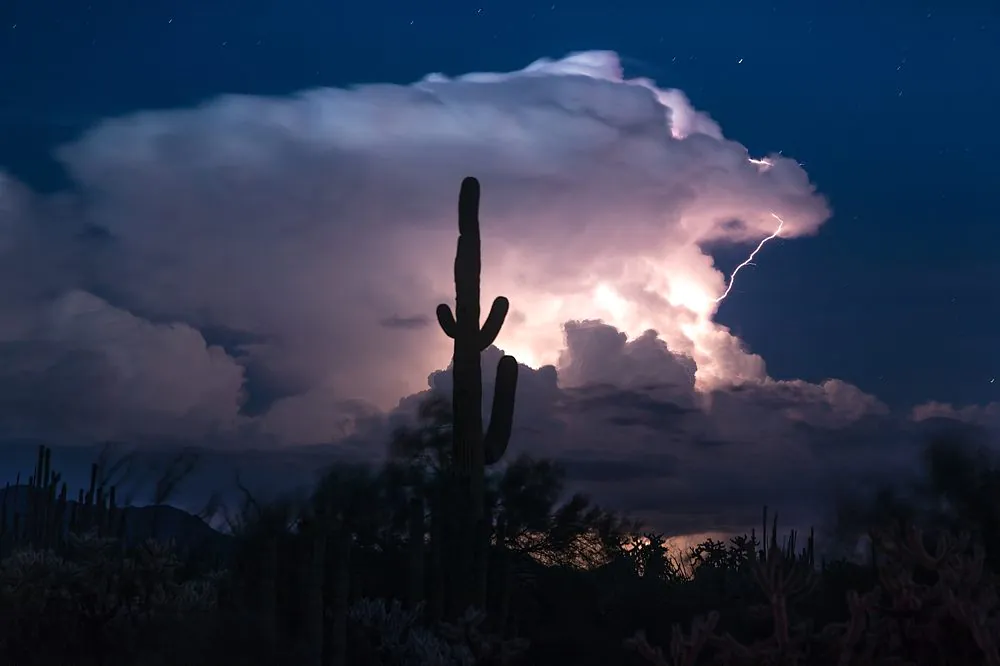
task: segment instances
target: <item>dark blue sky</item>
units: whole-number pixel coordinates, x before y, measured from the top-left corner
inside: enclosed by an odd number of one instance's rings
[[[380,81],[406,83],[431,72],[508,71],[543,56],[558,57],[575,50],[608,49],[620,52],[631,74],[652,77],[663,87],[679,87],[753,153],[781,150],[801,161],[836,213],[816,238],[769,245],[718,315],[767,361],[772,377],[816,380],[831,376],[845,379],[897,406],[934,398],[962,404],[1000,399],[1000,354],[996,346],[998,314],[997,198],[1000,102],[1000,6],[985,1],[888,3],[718,0],[683,4],[651,1],[347,2],[308,0],[162,0],[126,1],[6,0],[0,4],[0,163],[42,190],[61,186],[48,151],[99,118],[141,108],[189,105],[222,92],[281,94],[305,87]],[[718,256],[727,267],[742,258],[742,250]]]

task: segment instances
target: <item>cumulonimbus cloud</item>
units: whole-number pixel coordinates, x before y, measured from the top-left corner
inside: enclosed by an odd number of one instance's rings
[[[768,378],[764,362],[713,318],[727,281],[704,248],[709,243],[755,244],[775,231],[778,215],[784,240],[815,233],[831,212],[799,163],[782,155],[752,156],[680,92],[624,76],[616,54],[588,51],[505,74],[433,75],[411,85],[374,85],[307,91],[291,97],[224,96],[190,109],[143,112],[106,120],[58,151],[75,187],[57,195],[38,195],[8,175],[0,177],[0,354],[11,361],[0,368],[0,428],[16,433],[62,433],[68,437],[290,444],[326,442],[357,434],[408,395],[418,394],[448,361],[450,345],[429,316],[439,302],[451,300],[458,183],[471,174],[483,184],[484,296],[507,295],[513,310],[497,344],[532,369],[521,386],[535,397],[518,403],[521,425],[596,449],[593,435],[633,432],[636,450],[655,451],[655,440],[677,425],[699,442],[751,442],[729,456],[748,465],[762,442],[810,428],[845,428],[887,414],[883,404],[844,382],[778,382]],[[618,406],[630,405],[609,421],[617,433],[581,421],[597,412],[578,409],[601,400],[601,387],[613,387]]]

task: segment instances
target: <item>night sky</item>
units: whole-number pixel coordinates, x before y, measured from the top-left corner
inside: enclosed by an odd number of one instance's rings
[[[72,2],[8,0],[0,5],[0,168],[34,191],[38,201],[58,199],[80,188],[66,173],[56,151],[105,119],[144,110],[193,108],[228,93],[285,97],[305,89],[375,83],[408,85],[431,73],[513,72],[540,58],[560,59],[573,52],[601,50],[617,52],[626,78],[650,78],[660,89],[677,88],[753,156],[778,153],[798,161],[833,212],[814,236],[776,240],[764,248],[714,317],[766,363],[769,378],[816,383],[834,377],[878,398],[894,416],[931,400],[960,408],[1000,400],[1000,370],[996,237],[1000,142],[1000,81],[994,71],[1000,56],[1000,10],[983,3],[892,3],[712,0],[700,3],[561,1],[370,3],[159,0]],[[228,350],[253,326],[228,326],[141,299],[131,301],[112,275],[93,279],[93,294],[152,322],[183,321]],[[247,389],[257,412],[296,391],[298,377],[249,364],[247,378],[267,387]],[[763,235],[750,242],[707,244],[718,268],[728,275]],[[820,438],[874,441],[900,430],[881,421],[864,423],[864,433],[822,431]],[[60,393],[39,414],[78,409],[75,398]],[[3,345],[26,339],[6,313]],[[606,490],[630,509],[650,513],[649,503]],[[66,221],[91,199],[91,192],[53,217]],[[731,524],[708,518],[682,524],[679,531]],[[745,502],[758,507],[761,487],[747,481]],[[58,290],[33,270],[3,279],[45,280],[51,296]],[[85,441],[90,430],[67,427],[67,441]],[[19,421],[3,434],[20,437],[30,430]],[[56,273],[73,261],[76,250],[63,252]],[[31,399],[45,404],[48,389],[39,388]],[[340,314],[337,325],[351,326],[349,313]]]

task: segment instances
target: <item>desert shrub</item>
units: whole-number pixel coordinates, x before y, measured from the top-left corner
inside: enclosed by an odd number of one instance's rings
[[[179,563],[169,544],[148,541],[126,553],[116,540],[89,535],[70,535],[63,552],[28,548],[15,551],[0,562],[0,647],[11,663],[20,665],[66,663],[161,663],[184,650],[200,648],[210,636],[209,629],[217,604],[222,573],[185,581],[176,575]]]

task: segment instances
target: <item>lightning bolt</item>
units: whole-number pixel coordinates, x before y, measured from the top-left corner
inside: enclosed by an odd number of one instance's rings
[[[745,261],[738,265],[731,274],[728,285],[724,293],[719,298],[715,299],[715,303],[720,303],[728,296],[733,287],[735,279],[740,270],[746,266],[751,265],[756,255],[764,246],[768,242],[779,236],[785,222],[776,214],[772,212],[771,214],[779,223],[777,228],[773,233],[762,240]]]

